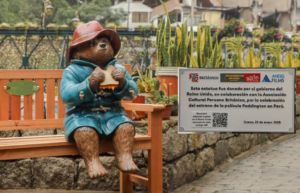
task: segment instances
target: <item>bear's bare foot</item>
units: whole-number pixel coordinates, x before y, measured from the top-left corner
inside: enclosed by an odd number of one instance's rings
[[[124,124],[119,125],[115,132],[113,136],[113,144],[115,152],[116,162],[116,166],[123,172],[132,172],[140,170],[138,168],[133,161],[133,157],[132,156],[133,152],[134,136],[134,128],[132,124],[130,123],[122,123]]]
[[[116,164],[117,168],[123,172],[132,173],[139,170],[135,163],[133,162],[132,155],[128,154],[124,154],[120,156],[121,157],[116,158]]]
[[[98,178],[107,174],[107,172],[104,168],[99,159],[99,137],[97,133],[93,128],[87,127],[83,127],[76,129],[74,133],[74,140],[75,138],[76,145],[80,153],[84,160],[87,170],[88,174],[90,178]]]
[[[108,174],[107,172],[101,163],[99,159],[99,158],[95,159],[94,159],[90,161],[85,162],[86,164],[87,170],[89,177],[93,179],[98,178],[102,176],[104,176]]]

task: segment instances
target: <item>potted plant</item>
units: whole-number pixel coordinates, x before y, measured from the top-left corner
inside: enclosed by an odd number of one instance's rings
[[[111,29],[115,30],[116,28],[117,27],[115,23],[107,23],[105,27],[105,29]]]
[[[8,30],[10,26],[8,25],[10,24],[5,23],[1,23],[0,26],[0,30]]]
[[[59,25],[58,28],[58,30],[68,30],[69,28],[69,26],[65,24],[61,25]]]
[[[25,30],[25,23],[24,22],[20,22],[20,23],[15,24],[15,26],[14,26],[16,30]]]
[[[160,81],[156,78],[154,78],[154,91],[152,93],[154,97],[153,101],[152,99],[151,102],[153,104],[161,104],[165,105],[166,108],[165,109],[162,113],[162,119],[165,120],[169,120],[171,115],[172,110],[173,102],[169,96],[170,95],[166,96],[166,92],[160,89]]]
[[[38,25],[35,24],[31,22],[26,22],[25,25],[25,29],[30,30],[34,30],[38,28]]]
[[[140,96],[144,96],[146,105],[147,104],[151,102],[150,101],[154,99],[154,97],[152,94],[154,90],[154,80],[152,77],[152,73],[151,69],[148,74],[147,71],[144,76],[138,68],[137,70],[139,76],[134,76],[133,79],[135,80],[137,79],[136,83],[138,88],[139,94]]]
[[[137,28],[135,28],[135,31],[141,31],[143,27],[143,25],[139,24],[141,25],[137,25]]]
[[[122,25],[123,26],[118,26],[117,29],[117,31],[127,31],[129,29],[127,27]]]
[[[59,27],[55,24],[53,23],[51,23],[46,26],[47,30],[55,30]]]

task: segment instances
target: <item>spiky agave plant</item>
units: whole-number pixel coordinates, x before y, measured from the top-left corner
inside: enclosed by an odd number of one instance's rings
[[[284,68],[284,65],[282,61],[281,60],[281,56],[282,48],[281,50],[282,43],[280,42],[276,42],[278,43],[270,43],[266,45],[266,52],[268,55],[266,56],[272,56],[276,57],[276,63],[273,62],[274,65],[273,68]]]
[[[232,38],[228,38],[228,42],[226,42],[228,51],[230,52],[234,52],[237,55],[239,64],[239,68],[245,68],[245,64],[242,58],[242,51],[245,46],[244,44],[243,46],[243,37],[236,37]]]

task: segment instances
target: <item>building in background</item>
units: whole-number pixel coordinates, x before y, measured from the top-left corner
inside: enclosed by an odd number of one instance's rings
[[[263,0],[263,8],[262,23],[265,28],[276,27],[281,28],[288,31],[292,31],[296,32],[296,31],[300,30],[300,10],[299,4],[300,6],[300,0],[285,0],[287,1],[279,0]]]
[[[110,8],[113,9],[122,9],[126,12],[128,12],[129,9],[129,14],[127,20],[123,22],[120,23],[121,26],[125,26],[129,28],[135,28],[139,26],[140,25],[146,26],[151,24],[150,19],[150,15],[153,9],[145,4],[144,5],[144,0],[114,0],[114,5]],[[127,2],[130,1],[129,3]]]

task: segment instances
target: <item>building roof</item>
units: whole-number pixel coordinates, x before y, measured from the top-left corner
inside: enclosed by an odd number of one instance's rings
[[[179,2],[179,0],[170,0],[166,2],[165,1],[165,5],[167,8],[168,12],[170,12],[174,10],[180,10],[182,9],[182,5]],[[163,5],[158,5],[160,6],[155,7],[151,13],[150,17],[150,21],[152,21],[154,19],[163,15],[165,15],[165,11]]]
[[[156,7],[157,6],[161,5],[160,0],[144,0],[143,4],[144,4],[152,8]]]

